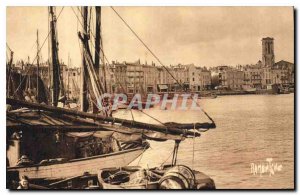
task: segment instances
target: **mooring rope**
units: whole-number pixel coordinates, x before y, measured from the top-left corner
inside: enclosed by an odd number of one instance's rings
[[[195,127],[195,122],[194,125],[194,130],[193,143],[193,147],[192,160],[192,169],[194,169],[194,161],[195,155],[194,157],[195,149],[195,132],[196,128]]]

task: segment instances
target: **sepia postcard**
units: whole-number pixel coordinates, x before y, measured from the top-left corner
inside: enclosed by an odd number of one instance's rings
[[[152,7],[108,6],[6,6],[6,188],[10,190],[135,190],[214,190],[295,189],[295,45],[294,6],[239,7],[163,6]]]

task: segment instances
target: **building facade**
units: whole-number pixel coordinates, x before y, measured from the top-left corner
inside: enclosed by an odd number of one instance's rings
[[[211,88],[211,80],[212,78],[211,71],[210,71],[205,67],[197,67],[193,64],[189,65],[188,66],[188,71],[189,87],[191,91],[200,91],[207,90]]]

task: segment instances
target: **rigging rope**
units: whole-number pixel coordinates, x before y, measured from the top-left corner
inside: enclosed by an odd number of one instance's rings
[[[133,114],[132,109],[130,109],[132,119],[134,122],[134,118]]]
[[[72,6],[71,8],[77,19],[77,32],[78,30],[78,23],[80,23],[80,24],[83,28],[83,25],[78,16]],[[101,46],[100,49],[101,50],[104,57],[108,64],[109,64],[109,62],[105,55],[103,50]],[[79,39],[78,38],[78,42],[81,54],[83,53],[82,49],[80,45]],[[82,17],[83,17],[83,16],[79,8],[77,7],[78,12],[80,13]],[[93,104],[98,107],[97,103],[93,100],[92,99]],[[89,32],[92,34],[92,35],[95,40],[95,37],[92,31]],[[94,49],[95,47],[94,45],[91,41],[91,43]],[[120,83],[122,88],[124,89],[122,85],[122,83]],[[125,118],[124,118],[122,123],[121,124],[124,122]],[[96,53],[100,56],[98,52]],[[132,112],[131,109],[130,111]],[[133,115],[132,116],[133,118]]]
[[[9,55],[7,54],[7,50],[6,50],[6,60],[8,60],[7,63],[9,63],[11,59],[13,53],[15,55],[11,48],[9,47],[8,43],[6,42],[6,46],[8,49],[10,53],[9,53]],[[10,56],[10,57],[9,57]],[[10,58],[10,59],[9,59]]]
[[[140,158],[139,159],[138,164],[137,162],[137,166],[139,166],[139,164],[142,158],[143,158],[143,154],[144,154],[147,148],[147,146],[145,146],[142,153]]]
[[[181,88],[183,88],[182,84],[176,79],[173,75],[162,62],[154,53],[146,44],[138,35],[129,25],[122,17],[113,7],[114,6],[110,6],[111,8],[114,12],[123,22],[136,37],[144,46],[152,55],[170,75],[176,82],[176,83],[180,85]],[[201,107],[201,111],[214,123],[214,121]],[[194,102],[200,107],[200,106],[197,101],[196,101],[193,99]]]
[[[72,6],[71,8],[77,19],[77,20],[82,27],[83,27],[83,25],[78,16]],[[138,110],[141,112],[152,118],[165,126],[162,122],[157,119],[153,117],[148,114],[144,113],[142,110]],[[109,62],[106,57],[105,55],[102,47],[100,47],[100,49],[103,55],[109,66],[110,66]],[[95,39],[95,37],[93,33],[91,32],[90,32],[94,39]],[[82,18],[83,16],[78,7],[77,6],[79,13],[81,13]],[[95,48],[95,46],[91,41],[92,46]],[[120,81],[118,81],[121,85],[121,86],[123,89],[124,90]],[[96,53],[100,56],[98,52]],[[117,76],[116,79],[118,80]]]
[[[48,34],[42,44],[40,48],[39,48],[37,53],[40,53],[46,41],[49,37],[50,34],[52,30],[48,31]],[[33,67],[33,63],[34,63],[38,56],[37,54],[30,65],[29,63],[29,66],[26,72],[25,71],[25,75],[27,75],[32,67]],[[23,77],[23,78],[20,83],[19,85],[13,94],[13,97],[16,93],[20,88],[26,77]],[[56,21],[58,20],[61,14],[64,9],[64,8],[63,6],[57,18],[56,17]]]
[[[141,112],[154,120],[158,122],[164,126],[166,126],[164,123],[152,116],[146,113],[142,110],[138,110]],[[167,130],[167,129],[166,128],[166,130]]]
[[[160,166],[161,167],[167,162],[172,155],[173,153],[173,149],[170,154],[167,158]]]
[[[7,42],[6,43],[6,47],[10,50],[8,51],[12,52],[12,50],[9,46]]]

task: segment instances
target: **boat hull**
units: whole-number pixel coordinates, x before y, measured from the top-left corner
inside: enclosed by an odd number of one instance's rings
[[[121,166],[125,166],[129,164],[134,160],[140,156],[145,150],[145,148],[139,147],[140,148],[131,149],[112,153],[108,154],[79,159],[70,160],[70,161],[63,163],[48,165],[38,165],[23,167],[13,167],[7,168],[7,171],[19,171],[19,177],[26,176],[31,179],[37,179],[41,178],[46,179],[59,179],[68,178],[76,176],[81,175],[86,172],[88,172],[91,174],[96,174],[101,169],[114,166],[117,167]]]
[[[168,165],[162,169],[152,168],[146,170],[140,167],[128,166],[127,167],[111,168],[100,170],[98,174],[98,180],[101,185],[102,189],[127,189],[188,189],[211,190],[216,189],[215,184],[212,178],[201,172],[193,170],[186,166],[182,165],[176,166],[172,166]],[[173,185],[177,183],[181,185]],[[128,175],[124,174],[123,172],[127,173]],[[177,181],[179,180],[183,183]],[[150,182],[150,178],[152,178]]]

